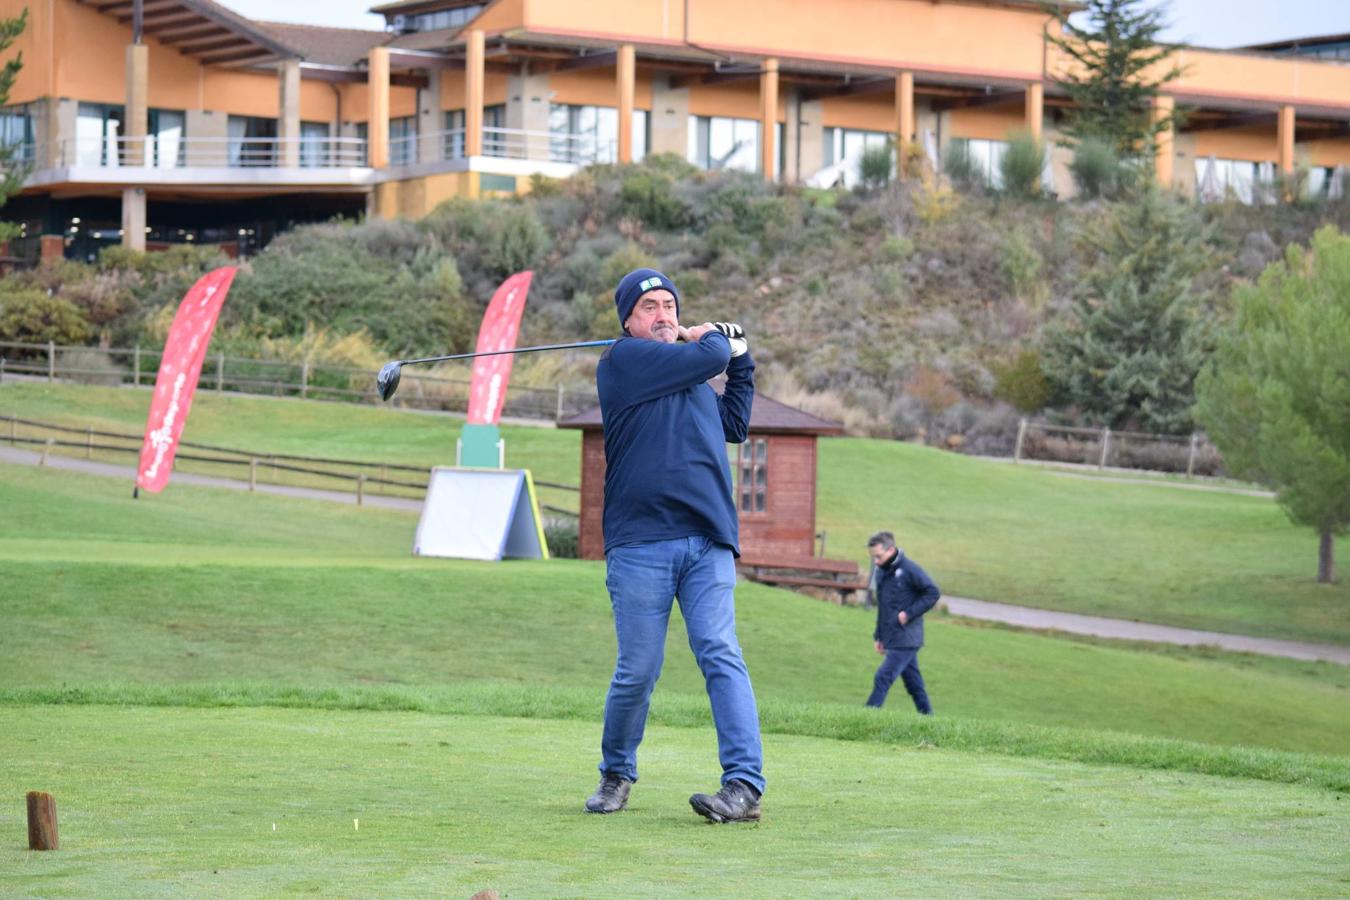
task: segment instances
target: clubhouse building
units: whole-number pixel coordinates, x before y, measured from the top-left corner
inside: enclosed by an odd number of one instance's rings
[[[1052,148],[1042,184],[1057,195],[1071,196],[1070,151],[1056,145],[1058,119],[1069,102],[1055,80],[1065,62],[1048,38],[1059,26],[1038,0],[405,0],[374,8],[388,23],[384,32],[292,25],[247,19],[210,0],[0,0],[0,16],[11,18],[28,8],[28,26],[7,55],[22,51],[23,67],[0,118],[0,134],[25,165],[26,180],[2,214],[24,228],[11,254],[87,258],[109,244],[151,249],[177,243],[213,243],[246,255],[292,224],[346,216],[420,217],[448,197],[528,192],[533,176],[564,177],[592,162],[630,162],[655,153],[676,153],[703,169],[740,168],[770,180],[825,186],[855,181],[864,149],[894,140],[908,173],[921,166],[936,172],[954,143],[994,182],[1011,135],[1030,132]],[[1157,102],[1158,115],[1183,107],[1185,123],[1158,141],[1155,172],[1161,184],[1201,199],[1266,200],[1276,176],[1306,172],[1306,190],[1337,196],[1350,155],[1350,35],[1225,50],[1177,46],[1170,59],[1184,70]]]

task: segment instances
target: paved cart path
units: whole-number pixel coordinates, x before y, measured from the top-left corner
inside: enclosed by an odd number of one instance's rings
[[[1350,647],[1344,647],[1187,629],[1119,619],[1091,616],[948,596],[942,602],[950,613],[957,616],[998,622],[1022,628],[1056,631],[1114,639],[1161,643],[1185,646],[1213,646],[1226,650],[1306,660],[1323,660],[1350,666]],[[125,479],[130,490],[135,478],[135,468],[52,454],[47,461],[47,467]],[[256,492],[351,504],[357,502],[354,493],[258,483]],[[250,488],[246,481],[176,472],[172,478],[181,483],[246,491]],[[371,506],[420,512],[422,501],[366,494],[364,504]],[[41,453],[0,447],[0,464],[37,465],[41,458]]]

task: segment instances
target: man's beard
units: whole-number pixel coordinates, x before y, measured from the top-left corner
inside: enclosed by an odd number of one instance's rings
[[[663,323],[653,327],[651,332],[653,339],[665,342],[674,342],[678,337],[678,330],[674,327]]]

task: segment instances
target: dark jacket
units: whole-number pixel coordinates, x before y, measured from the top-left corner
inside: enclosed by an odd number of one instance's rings
[[[935,605],[940,597],[939,588],[919,565],[898,552],[896,556],[889,564],[877,568],[877,597],[878,617],[874,638],[888,650],[911,649],[922,647],[924,642],[923,615]],[[907,625],[901,625],[897,616],[903,610],[907,615]]]
[[[726,445],[746,440],[754,390],[754,364],[748,353],[732,359],[729,340],[714,330],[696,342],[671,344],[631,337],[621,339],[603,354],[597,366],[597,384],[602,414],[606,460],[603,519],[605,549],[640,542],[702,536],[730,547],[739,556],[738,522]],[[706,382],[726,369],[726,391],[719,397]]]

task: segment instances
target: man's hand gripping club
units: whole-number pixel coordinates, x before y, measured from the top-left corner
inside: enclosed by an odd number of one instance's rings
[[[679,330],[681,339],[687,342],[695,342],[710,331],[716,330],[728,338],[731,348],[731,357],[735,358],[748,352],[748,342],[743,328],[737,323],[716,322],[703,324],[687,328],[681,326]]]

